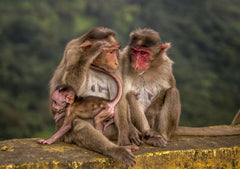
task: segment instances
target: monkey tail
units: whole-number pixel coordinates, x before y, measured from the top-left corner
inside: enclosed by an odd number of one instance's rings
[[[177,127],[176,131],[175,131],[174,135],[191,136],[219,136],[236,135],[240,135],[240,125],[233,126],[225,125],[220,125],[222,126],[218,126],[200,127],[185,127],[181,126]]]
[[[231,124],[232,125],[237,125],[240,121],[240,108],[237,114],[236,114]]]

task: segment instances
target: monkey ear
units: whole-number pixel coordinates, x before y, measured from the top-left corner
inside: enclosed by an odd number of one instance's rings
[[[72,104],[74,101],[74,96],[70,95],[67,95],[66,98],[66,102],[70,104]]]
[[[85,41],[84,43],[80,45],[80,47],[83,51],[84,52],[88,50],[92,45],[92,42],[88,41]]]
[[[167,51],[171,46],[171,43],[164,43],[166,44],[162,44],[161,47],[161,53],[163,53]]]

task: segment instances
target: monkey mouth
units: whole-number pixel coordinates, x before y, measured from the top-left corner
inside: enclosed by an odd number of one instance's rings
[[[60,113],[58,114],[65,112],[66,112],[66,108],[58,109],[54,108],[56,109],[53,108],[52,110],[54,114],[56,113]]]
[[[137,73],[139,75],[145,74],[143,73],[148,69],[144,68],[146,69],[142,69],[132,68],[132,71]]]

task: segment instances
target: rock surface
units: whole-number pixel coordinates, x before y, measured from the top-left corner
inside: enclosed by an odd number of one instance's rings
[[[197,137],[175,136],[169,142],[166,148],[157,148],[146,145],[142,145],[139,151],[135,152],[137,163],[133,168],[194,168],[240,168],[240,135],[235,136],[207,137]],[[0,141],[0,169],[5,168],[62,168],[89,168],[93,169],[98,168],[122,168],[123,166],[120,162],[113,159],[86,149],[75,145],[58,142],[51,145],[41,145],[36,142],[38,138],[33,138],[29,139],[17,139]]]

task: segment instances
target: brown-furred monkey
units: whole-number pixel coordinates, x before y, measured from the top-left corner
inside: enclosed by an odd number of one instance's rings
[[[83,97],[88,96],[97,96],[109,100],[113,100],[117,95],[118,89],[117,83],[110,76],[103,72],[91,68],[91,64],[104,69],[109,72],[113,72],[117,75],[118,61],[118,50],[120,46],[115,37],[115,33],[113,30],[106,28],[98,27],[91,30],[87,33],[76,39],[71,40],[67,45],[63,57],[50,82],[50,95],[51,97],[56,87],[61,84],[67,84],[73,87],[77,94],[77,96]],[[118,133],[118,145],[114,144],[107,138],[93,127],[89,122],[84,119],[79,118],[75,118],[72,124],[72,129],[62,137],[63,142],[74,143],[89,149],[112,157],[118,159],[126,165],[131,166],[136,163],[134,155],[125,147],[121,146],[129,145],[131,144],[128,137],[129,133],[128,128],[127,114],[120,109],[118,105],[115,107],[114,124],[107,127],[104,133],[109,137],[116,136]],[[65,120],[61,119],[55,124],[58,131]],[[55,115],[55,111],[51,111],[53,115]],[[50,98],[50,109],[52,104]]]
[[[85,119],[93,119],[94,124],[95,128],[101,132],[108,126],[112,123],[113,116],[114,114],[105,110],[112,106],[113,106],[113,109],[118,102],[121,93],[111,102],[102,98],[93,96],[83,97],[77,97],[75,90],[71,86],[63,84],[58,86],[52,96],[52,110],[56,112],[54,118],[56,124],[61,118],[65,117],[63,124],[59,130],[50,138],[46,140],[42,139],[36,141],[41,144],[52,144],[65,134],[72,128],[72,124],[73,120],[76,116]]]
[[[213,135],[214,133],[218,135],[240,134],[240,128],[224,129],[195,128],[185,127],[178,127],[178,124],[181,112],[181,106],[179,92],[176,86],[175,79],[172,70],[173,61],[167,56],[166,51],[170,46],[170,43],[163,44],[158,33],[151,29],[140,29],[133,31],[130,35],[130,40],[128,45],[123,50],[120,55],[121,55],[123,68],[123,95],[125,96],[129,106],[127,109],[130,113],[129,121],[131,121],[139,131],[143,133],[143,138],[144,142],[153,146],[164,147],[172,134],[189,135]],[[133,134],[138,130],[133,130],[130,134],[131,141],[138,145],[140,139],[138,134]]]

